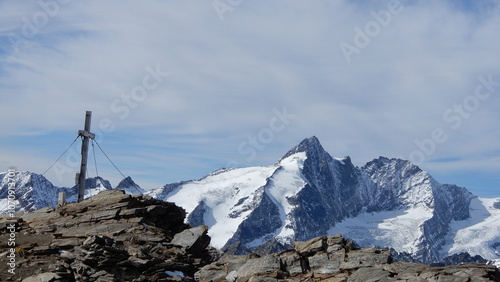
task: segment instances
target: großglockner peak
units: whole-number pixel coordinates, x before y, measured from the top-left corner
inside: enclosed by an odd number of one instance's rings
[[[304,140],[290,150],[276,163],[270,166],[222,169],[197,180],[174,183],[152,190],[147,194],[167,201],[171,201],[184,208],[188,214],[187,221],[193,225],[208,225],[213,246],[233,253],[262,252],[276,251],[290,245],[297,240],[303,241],[317,236],[341,233],[357,242],[362,246],[372,246],[393,247],[396,251],[407,253],[424,262],[433,262],[455,253],[468,252],[472,255],[480,255],[487,259],[500,259],[500,210],[493,206],[499,199],[479,199],[463,188],[455,185],[441,184],[420,168],[405,160],[380,157],[360,168],[353,165],[350,158],[334,158],[325,151],[317,138],[313,136]],[[484,238],[478,238],[470,235],[479,226]]]

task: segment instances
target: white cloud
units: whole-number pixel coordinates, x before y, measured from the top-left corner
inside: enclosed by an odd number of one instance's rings
[[[8,38],[9,31],[23,35],[23,17],[30,19],[43,9],[37,5],[20,4],[16,1],[4,1],[1,5],[7,16],[0,21],[0,80],[2,120],[10,120],[1,125],[2,138],[9,138],[2,146],[12,146],[12,152],[26,150],[24,144],[16,145],[16,140],[49,136],[55,132],[75,132],[83,125],[84,110],[94,110],[93,129],[97,131],[103,118],[111,120],[115,128],[104,141],[115,145],[113,136],[134,137],[135,145],[117,147],[132,150],[144,150],[149,153],[134,155],[134,162],[147,164],[151,159],[163,173],[149,182],[158,184],[202,176],[201,171],[210,171],[232,160],[244,165],[267,164],[278,159],[285,151],[303,138],[316,134],[330,153],[337,156],[351,155],[355,163],[360,165],[379,155],[407,158],[417,147],[413,141],[429,138],[434,128],[441,128],[450,136],[427,158],[422,167],[437,172],[444,170],[448,162],[431,163],[436,159],[458,158],[473,171],[484,168],[469,156],[480,155],[494,167],[498,158],[499,122],[498,99],[500,87],[454,131],[442,117],[445,111],[474,93],[479,77],[491,75],[500,82],[497,29],[500,23],[499,6],[491,1],[478,1],[477,7],[457,6],[449,2],[403,1],[404,10],[392,15],[389,23],[348,63],[339,46],[342,41],[353,45],[356,26],[363,30],[374,18],[373,13],[388,9],[387,1],[372,1],[369,5],[355,1],[311,3],[299,1],[242,2],[220,20],[211,3],[155,1],[114,1],[90,5],[75,0],[60,6],[58,12],[14,53]],[[238,145],[270,124],[274,109],[284,108],[297,117],[249,162],[238,151]],[[113,102],[142,84],[148,68],[158,66],[170,74],[124,117],[112,107]],[[170,150],[163,151],[173,140],[185,140]],[[28,166],[26,156],[19,153],[19,166]],[[45,140],[38,149],[43,151],[51,145]],[[53,161],[47,153],[47,163]],[[139,173],[141,167],[131,168]]]

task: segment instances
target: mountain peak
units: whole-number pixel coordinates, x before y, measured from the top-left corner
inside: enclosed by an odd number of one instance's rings
[[[144,191],[139,185],[134,182],[130,176],[127,176],[127,177],[120,181],[120,183],[113,189],[123,190],[128,194],[140,194],[144,193]]]
[[[112,190],[112,187],[109,181],[102,178],[103,177],[97,176],[96,177],[92,177],[88,178],[85,179],[85,189],[100,188],[102,188],[108,190]],[[71,190],[76,191],[78,191],[78,184],[72,187]]]
[[[322,146],[320,142],[316,136],[312,136],[303,140],[297,145],[295,146],[290,150],[282,157],[280,161],[296,153],[303,152],[304,152],[308,155],[311,154],[318,155],[316,154],[322,155],[326,153],[327,155],[327,153]]]
[[[314,145],[319,145],[321,146],[319,139],[315,136],[310,136],[312,137],[306,138],[300,143],[299,144],[299,145],[303,143],[305,144]]]
[[[380,157],[372,160],[365,164],[362,168],[364,170],[369,172],[376,171],[380,170],[382,167],[391,166],[392,166],[400,170],[404,167],[406,167],[405,171],[408,171],[412,173],[416,173],[422,171],[419,167],[407,160],[396,158],[389,158],[381,156]]]
[[[116,189],[125,188],[123,187],[137,186],[137,185],[132,179],[130,176],[127,176],[127,177],[120,181],[118,185],[114,188]]]

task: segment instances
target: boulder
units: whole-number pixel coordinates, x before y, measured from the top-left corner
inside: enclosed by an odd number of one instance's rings
[[[368,248],[363,248],[359,250],[353,250],[347,253],[340,265],[340,269],[356,269],[362,267],[372,267],[376,265],[385,264],[391,263],[391,257],[389,249],[381,249],[373,247]]]
[[[389,279],[394,276],[393,273],[390,272],[386,270],[379,268],[365,267],[361,267],[363,268],[359,268],[350,275],[347,281],[352,281],[354,282],[359,281],[370,282],[385,281],[389,281],[393,279]]]
[[[171,242],[173,244],[181,246],[189,253],[195,254],[199,254],[205,250],[208,246],[210,242],[211,238],[207,235],[208,231],[208,226],[203,225],[193,228],[187,229],[175,235]]]
[[[309,256],[316,253],[320,251],[326,251],[327,247],[327,238],[326,236],[323,236],[315,238],[305,242],[296,241],[294,244],[294,248],[300,255],[305,256]]]

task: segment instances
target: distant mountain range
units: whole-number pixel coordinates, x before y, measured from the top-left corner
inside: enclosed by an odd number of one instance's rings
[[[428,263],[436,262],[451,255],[455,258],[462,258],[464,252],[491,260],[500,260],[500,198],[490,199],[476,197],[465,188],[454,185],[439,183],[426,172],[406,160],[380,157],[361,167],[354,166],[349,157],[335,159],[325,151],[316,136],[304,140],[290,150],[276,163],[271,166],[221,169],[199,179],[169,184],[144,193],[159,199],[174,202],[188,212],[188,222],[194,226],[203,224],[208,226],[213,246],[235,254],[254,252],[267,253],[288,247],[296,240],[302,241],[318,236],[340,233],[363,246],[392,247],[401,258],[414,259]],[[16,190],[20,210],[27,211],[56,204],[58,191],[66,190],[69,201],[76,199],[76,187],[70,189],[55,187],[41,175],[20,171],[16,176]],[[86,198],[102,190],[112,189],[110,183],[100,177],[87,180]],[[129,193],[138,193],[136,189],[143,191],[128,177],[115,188],[124,189]],[[4,204],[7,186],[2,173],[0,190],[0,210]]]
[[[49,206],[53,207],[57,206],[58,192],[66,192],[67,202],[76,202],[78,193],[77,185],[70,188],[66,187],[59,187],[55,186],[42,175],[25,171],[20,172],[16,172],[14,179],[15,183],[16,200],[18,204],[15,211],[29,212],[41,208]],[[84,197],[86,199],[95,195],[101,191],[115,189],[121,189],[130,194],[142,194],[146,192],[141,188],[129,177],[122,180],[114,189],[109,182],[100,177],[95,177],[86,179]],[[0,173],[0,214],[7,212],[7,203],[8,187],[6,173]]]

